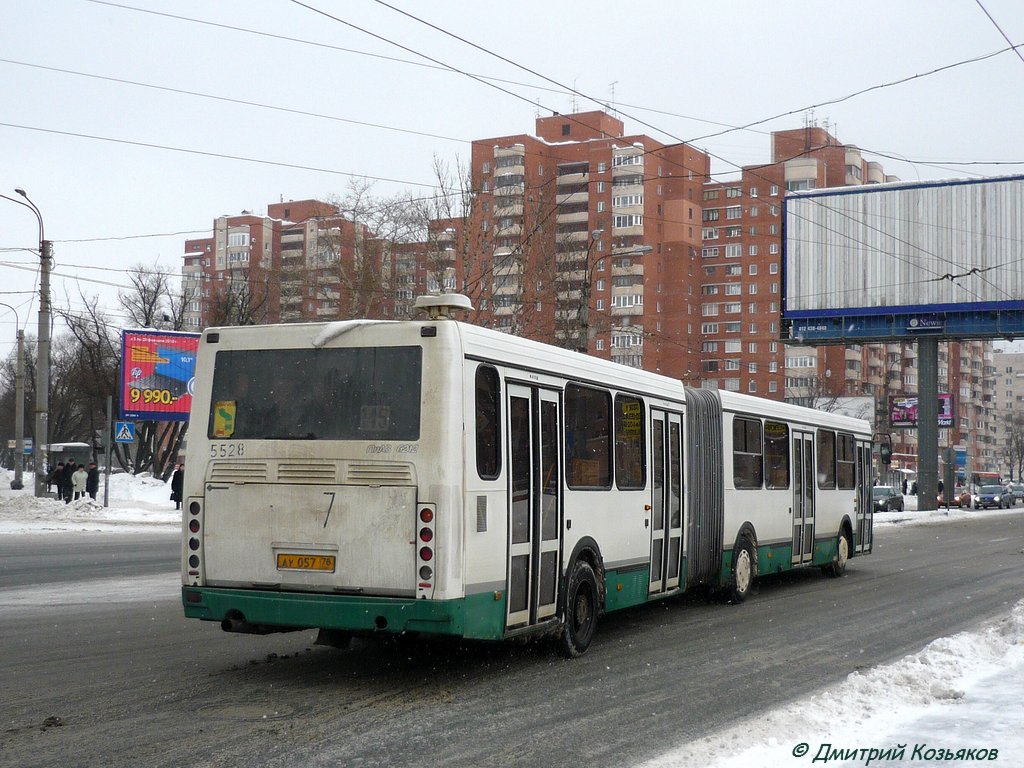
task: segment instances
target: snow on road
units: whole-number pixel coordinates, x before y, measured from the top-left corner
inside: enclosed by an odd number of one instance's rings
[[[988,764],[1024,768],[1024,601],[1019,594],[1007,597],[1017,602],[1008,614],[977,629],[934,641],[920,651],[894,663],[849,675],[843,682],[695,741],[679,746],[642,768],[745,768],[815,766],[883,766]],[[104,533],[153,532],[178,533],[181,515],[169,500],[169,485],[151,478],[113,475],[110,484],[110,507],[88,500],[64,504],[55,500],[33,498],[30,490],[10,491],[10,473],[0,469],[0,536],[60,532]],[[0,582],[0,616],[9,617],[24,611],[69,604],[86,605],[101,594],[108,599],[113,589],[124,601],[172,597],[177,594],[177,574],[129,580],[100,579],[76,585],[4,589]],[[875,514],[876,528],[881,537],[890,527],[933,524],[982,516],[1016,514],[1015,510],[960,510],[916,511],[916,497],[906,496],[906,511]],[[902,756],[894,760],[879,759],[880,754],[904,744]]]

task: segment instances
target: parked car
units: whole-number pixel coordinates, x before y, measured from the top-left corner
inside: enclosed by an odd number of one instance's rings
[[[1016,504],[1019,501],[1024,501],[1024,484],[1018,483],[1011,483],[1007,486],[1007,490],[1011,497],[1011,506]]]
[[[874,486],[872,489],[873,506],[875,511],[904,511],[904,501],[903,496],[898,489],[892,486]]]
[[[1009,508],[1013,503],[1011,494],[1007,493],[1002,486],[996,485],[987,485],[979,488],[972,497],[970,505],[974,508],[986,508],[990,507],[1003,508]]]

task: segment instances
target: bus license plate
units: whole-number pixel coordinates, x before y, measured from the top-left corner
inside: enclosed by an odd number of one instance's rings
[[[285,553],[278,553],[277,558],[277,569],[282,570],[300,570],[334,572],[336,559],[334,555],[308,555]]]

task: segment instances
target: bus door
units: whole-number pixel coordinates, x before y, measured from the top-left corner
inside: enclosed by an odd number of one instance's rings
[[[854,551],[859,552],[868,552],[872,551],[873,527],[873,503],[871,493],[871,474],[872,470],[871,453],[871,442],[864,441],[857,444],[857,502],[856,539]]]
[[[561,495],[559,423],[559,397],[557,392],[519,385],[509,384],[508,391],[510,488],[508,518],[509,541],[507,571],[507,628],[531,625],[555,616],[558,590],[561,523]]]
[[[793,474],[794,480],[792,565],[810,564],[813,553],[815,504],[815,480],[814,437],[813,433],[794,430],[793,437]]]
[[[651,413],[652,469],[650,594],[659,593],[678,588],[681,574],[682,514],[682,461],[681,420],[680,415],[652,409]]]

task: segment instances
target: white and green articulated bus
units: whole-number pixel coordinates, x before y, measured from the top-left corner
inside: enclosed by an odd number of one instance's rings
[[[207,329],[200,342],[192,406],[183,518],[182,600],[186,617],[219,622],[226,631],[262,633],[317,628],[322,642],[343,646],[354,634],[421,633],[498,640],[530,635],[554,635],[565,655],[580,655],[590,646],[600,614],[701,588],[742,603],[758,576],[810,565],[839,576],[850,559],[872,548],[871,430],[864,421],[730,392],[688,388],[677,380],[450,319],[450,308],[468,305],[465,297],[428,297],[431,318],[420,321],[352,321]]]

